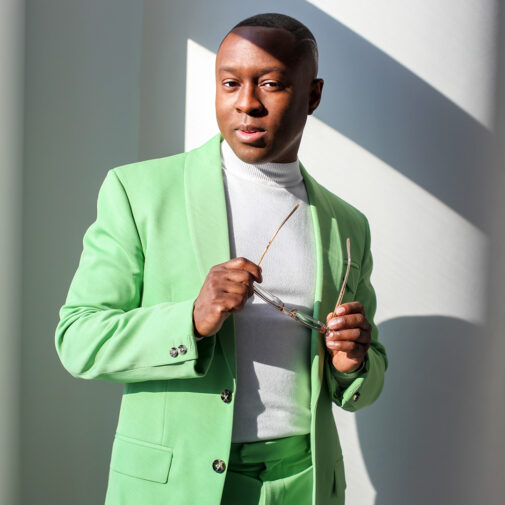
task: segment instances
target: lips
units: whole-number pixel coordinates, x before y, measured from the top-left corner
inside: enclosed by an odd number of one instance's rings
[[[235,131],[236,135],[243,141],[248,142],[253,142],[258,140],[262,138],[266,134],[266,130],[261,127],[253,125],[242,125],[237,129]]]

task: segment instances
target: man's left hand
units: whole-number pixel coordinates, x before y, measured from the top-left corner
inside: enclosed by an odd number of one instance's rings
[[[327,330],[325,334],[325,344],[332,358],[333,365],[338,371],[346,373],[352,372],[356,370],[361,366],[371,342],[371,326],[367,320],[363,306],[360,302],[355,301],[343,304],[338,307],[335,312],[327,315]]]

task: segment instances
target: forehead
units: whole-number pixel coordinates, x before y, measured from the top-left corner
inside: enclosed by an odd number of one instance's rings
[[[248,67],[267,63],[280,67],[290,68],[294,66],[296,60],[295,41],[294,35],[287,30],[274,28],[260,27],[239,27],[228,34],[223,41],[216,56],[216,68],[218,72],[221,67]]]

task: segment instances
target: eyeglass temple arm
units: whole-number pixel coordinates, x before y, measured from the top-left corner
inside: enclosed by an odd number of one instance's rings
[[[259,261],[258,262],[258,266],[260,266],[263,259],[271,244],[280,230],[287,221],[298,208],[300,204],[296,204],[289,214],[283,221],[278,228],[268,243]]]
[[[338,306],[341,305],[343,298],[350,270],[351,262],[350,238],[349,237],[346,239],[347,257],[347,264],[346,271],[342,286],[339,295],[337,302],[335,306],[334,312],[336,312]]]

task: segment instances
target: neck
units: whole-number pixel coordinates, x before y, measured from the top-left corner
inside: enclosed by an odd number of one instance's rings
[[[287,187],[298,184],[303,179],[301,173],[298,159],[292,162],[282,163],[271,162],[251,164],[243,161],[236,155],[227,142],[224,139],[221,144],[221,152],[223,168],[225,172],[247,180],[265,184]]]

